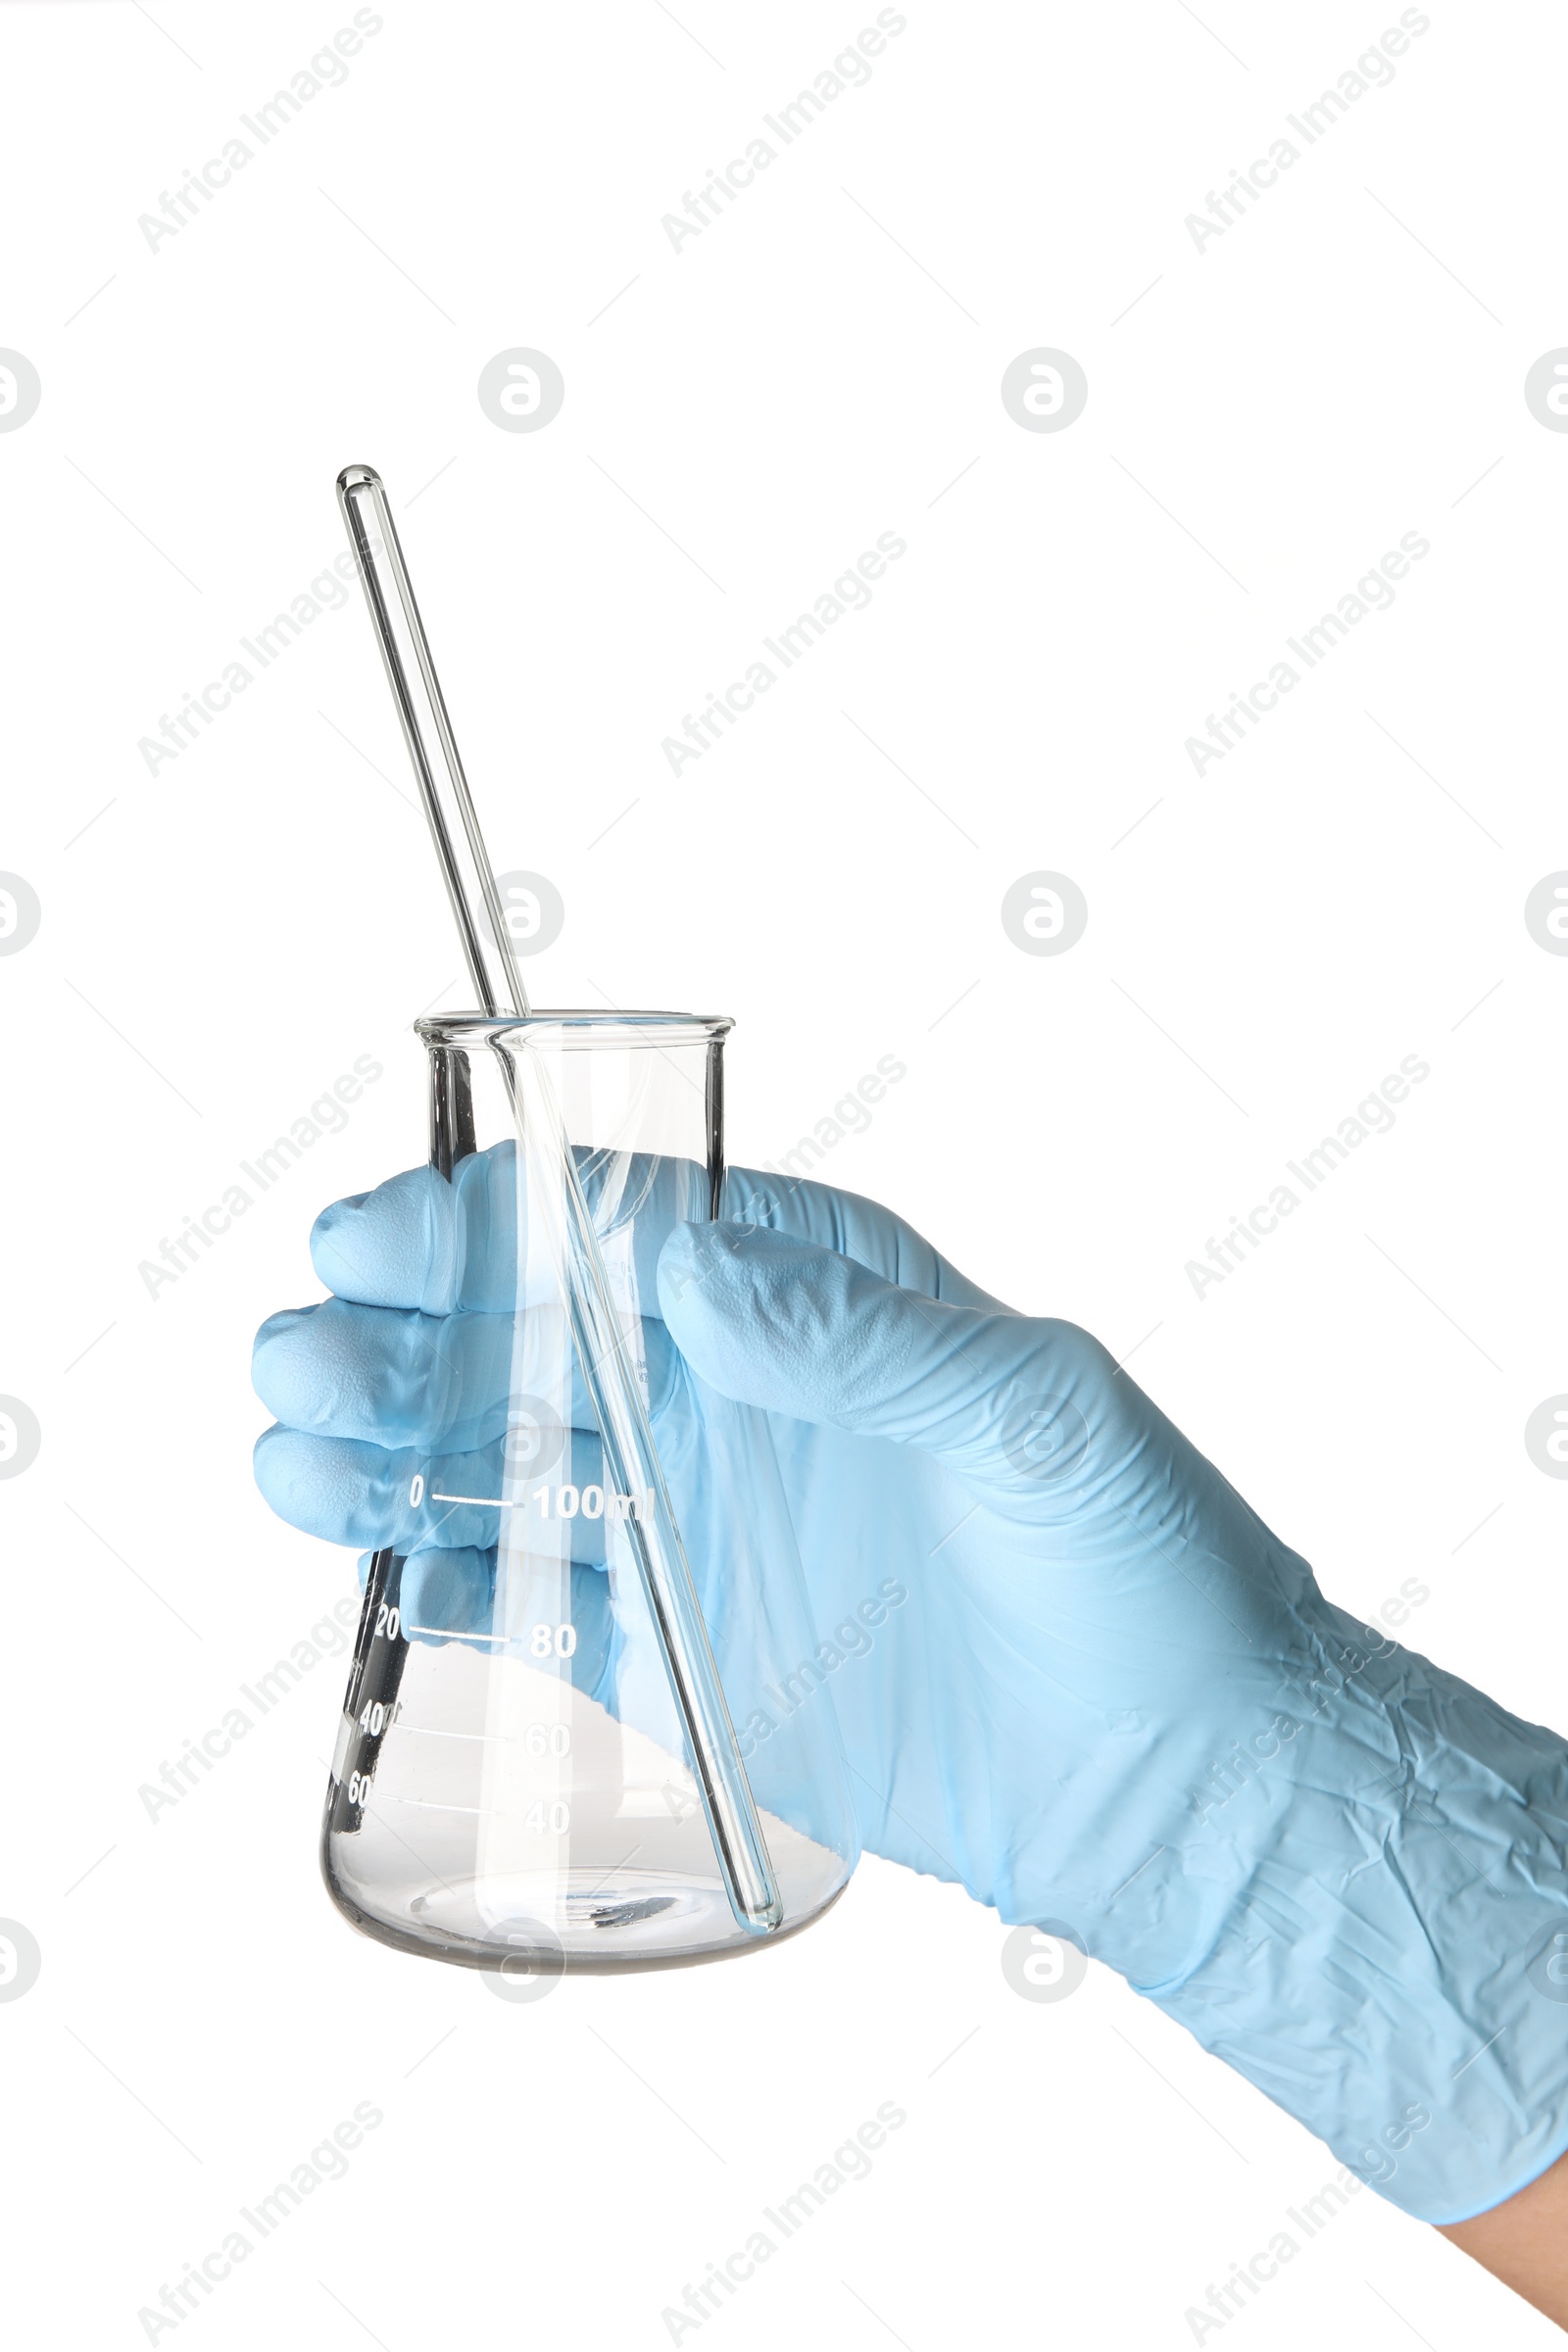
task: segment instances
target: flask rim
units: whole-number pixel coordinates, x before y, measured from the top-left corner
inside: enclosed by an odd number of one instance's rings
[[[602,1049],[666,1050],[672,1046],[718,1043],[726,1037],[734,1025],[731,1016],[654,1010],[610,1010],[594,1008],[536,1008],[527,1015],[489,1016],[478,1012],[451,1011],[420,1017],[412,1025],[426,1047],[468,1048],[497,1045],[526,1048],[530,1043],[547,1041],[567,1051]]]

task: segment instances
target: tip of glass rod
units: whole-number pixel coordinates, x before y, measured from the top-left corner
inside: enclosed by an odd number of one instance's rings
[[[337,489],[340,494],[359,488],[383,488],[381,478],[373,467],[363,464],[351,464],[342,469],[337,478]]]

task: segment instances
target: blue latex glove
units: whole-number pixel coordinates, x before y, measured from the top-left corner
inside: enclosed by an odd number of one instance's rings
[[[1089,1335],[1065,1323],[1019,1316],[978,1292],[895,1215],[853,1196],[732,1170],[724,1224],[674,1229],[657,1265],[664,1327],[648,1326],[652,1359],[668,1363],[670,1341],[708,1384],[769,1412],[868,1850],[960,1885],[1010,1922],[1064,1922],[1103,1960],[1330,2144],[1348,2168],[1418,2218],[1446,2224],[1491,2209],[1568,2149],[1568,1993],[1547,1972],[1568,1950],[1568,1747],[1324,1600],[1307,1564],[1281,1543]],[[511,1306],[510,1170],[483,1153],[450,1187],[421,1169],[324,1213],[312,1238],[316,1266],[337,1298],[263,1326],[256,1386],[281,1422],[258,1444],[257,1478],[274,1509],[334,1543],[397,1544],[409,1446],[493,1439],[474,1400],[505,1401],[504,1348],[485,1389],[486,1310]],[[487,1531],[453,1528],[479,1566]],[[457,1397],[463,1418],[440,1427],[441,1396]],[[436,1344],[464,1375],[444,1388]]]

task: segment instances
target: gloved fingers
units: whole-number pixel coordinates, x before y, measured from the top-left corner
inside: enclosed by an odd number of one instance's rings
[[[446,1314],[460,1309],[512,1312],[516,1298],[519,1211],[515,1146],[507,1142],[461,1161],[450,1184],[427,1166],[401,1172],[369,1193],[333,1203],[318,1216],[311,1236],[313,1262],[320,1281],[339,1298],[369,1305]],[[810,1181],[732,1166],[726,1174],[726,1215],[826,1247],[923,1296],[985,1308],[997,1305],[903,1220],[871,1200]],[[643,1313],[657,1313],[656,1268],[659,1250],[674,1225],[707,1213],[707,1172],[682,1158],[581,1151],[576,1155],[579,1176],[603,1239],[633,1228],[632,1275]]]
[[[395,1174],[369,1193],[353,1196],[328,1205],[315,1220],[309,1241],[317,1277],[338,1297],[370,1305],[447,1313],[456,1305],[461,1288],[464,1231],[454,1210],[453,1188],[427,1165]]]
[[[776,1412],[918,1446],[986,1491],[987,1500],[1026,1518],[1064,1516],[1119,1471],[1146,1437],[1139,1412],[1160,1419],[1098,1342],[1072,1325],[936,1301],[891,1284],[850,1257],[755,1226],[726,1224],[682,1226],[664,1246],[658,1274],[666,1325],[697,1375],[732,1397]]]
[[[403,1638],[434,1644],[466,1636],[482,1637],[491,1634],[497,1550],[469,1545],[438,1546],[425,1544],[409,1553],[403,1561],[397,1598]],[[484,1655],[489,1645],[475,1642]]]
[[[253,1387],[264,1403],[289,1428],[399,1447],[450,1446],[466,1451],[500,1435],[511,1389],[512,1318],[481,1314],[427,1315],[420,1312],[348,1303],[335,1297],[315,1305],[275,1313],[260,1328],[253,1350]]]
[[[263,1402],[287,1428],[396,1447],[426,1447],[468,1451],[504,1438],[513,1470],[546,1469],[541,1449],[559,1444],[563,1415],[556,1404],[569,1379],[571,1427],[593,1433],[598,1428],[560,1306],[531,1307],[516,1323],[510,1314],[460,1312],[445,1316],[354,1303],[334,1297],[310,1307],[279,1311],[260,1328],[253,1354],[253,1384]],[[675,1374],[674,1351],[662,1323],[644,1322],[634,1348],[646,1367],[651,1411],[661,1410]]]
[[[635,1506],[630,1498],[605,1490],[602,1444],[594,1434],[572,1431],[567,1453],[564,1432],[553,1459],[541,1462],[538,1476],[508,1478],[501,1441],[474,1452],[443,1455],[303,1432],[275,1425],[258,1439],[253,1461],[257,1483],[268,1504],[290,1525],[329,1543],[411,1553],[426,1548],[491,1550],[498,1542],[503,1513],[522,1523],[544,1556],[565,1556],[588,1567],[605,1565],[608,1530],[628,1521]]]
[[[361,1303],[448,1314],[460,1309],[511,1313],[517,1301],[520,1246],[525,1289],[537,1293],[549,1290],[553,1277],[542,1248],[529,1265],[525,1171],[519,1180],[516,1147],[510,1140],[460,1161],[449,1183],[428,1166],[402,1172],[370,1192],[332,1204],[317,1218],[310,1241],[317,1275],[336,1296]],[[575,1168],[602,1243],[632,1292],[631,1304],[654,1305],[657,1251],[673,1224],[707,1208],[707,1172],[684,1158],[580,1148],[574,1151]],[[629,1229],[633,1245],[627,1256],[620,1240]]]
[[[899,1287],[931,1298],[1004,1312],[1009,1311],[960,1273],[934,1247],[901,1217],[871,1200],[808,1180],[733,1167],[726,1172],[724,1217],[808,1242],[853,1259]]]

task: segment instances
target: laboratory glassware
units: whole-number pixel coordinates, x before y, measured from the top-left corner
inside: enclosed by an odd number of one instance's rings
[[[635,1609],[627,1562],[640,1587],[642,1666],[657,1657],[733,1926],[743,1939],[762,1939],[812,1915],[821,1902],[801,1901],[798,1871],[784,1889],[777,1877],[650,1423],[643,1315],[654,1304],[646,1243],[659,1229],[656,1208],[691,1191],[676,1169],[708,1168],[708,1213],[715,1213],[721,1180],[721,1024],[705,1023],[704,1131],[683,1136],[679,1151],[642,1150],[630,1138],[651,1096],[648,1063],[635,1087],[626,1080],[613,1148],[574,1142],[572,1124],[602,1126],[606,1102],[616,1095],[607,1031],[590,1016],[531,1016],[490,864],[382,483],[372,468],[356,465],[339,475],[338,495],[477,999],[488,1021],[463,1048],[431,1045],[431,1162],[446,1181],[472,1152],[474,1069],[486,1072],[479,1094],[506,1111],[499,1149],[512,1149],[516,1212],[532,1200],[532,1223],[519,1219],[514,1230],[526,1237],[517,1272],[532,1288],[512,1300],[519,1347],[527,1353],[548,1324],[563,1344],[569,1333],[577,1425],[601,1448],[602,1480],[590,1483],[595,1495],[608,1495],[620,1560],[617,1640],[624,1648]],[[410,1929],[395,1895],[390,1919],[343,1891],[355,1873],[336,1870],[334,1838],[363,1829],[364,1805],[343,1806],[342,1788],[364,1792],[376,1772],[382,1739],[404,1701],[401,1681],[413,1643],[455,1641],[451,1625],[387,1640],[387,1629],[406,1620],[399,1598],[404,1557],[387,1549],[373,1561],[328,1808],[322,1857],[334,1895],[369,1931],[483,1965],[500,1946],[468,1933],[431,1937]],[[636,1916],[655,1920],[673,1908],[688,1922],[640,1938],[633,1956],[618,1960],[598,1931],[581,1939],[580,1889],[568,1867],[551,1923],[534,1918],[542,1953],[557,1948],[582,1966],[635,1965],[717,1949],[690,1920],[693,1904],[673,1895],[633,1899]],[[651,1174],[652,1192],[634,1191],[642,1213],[643,1287],[633,1307],[627,1304],[623,1267],[612,1277],[599,1231],[606,1202],[591,1202],[583,1172],[606,1151]],[[854,1835],[830,1706],[816,1710],[806,1741],[809,1770],[791,1764],[771,1779],[813,1788],[806,1809],[854,1865]],[[432,1554],[452,1582],[459,1553],[470,1559],[472,1607],[515,1604],[508,1538],[497,1532],[492,1565],[489,1544],[416,1544],[415,1582],[421,1589]],[[709,1398],[714,1436],[700,1449],[708,1468],[688,1493],[688,1513],[711,1527],[726,1488],[710,1471],[721,1455],[732,1471],[740,1458],[728,1401]],[[683,1016],[630,1016],[641,1053],[662,1026],[677,1032],[656,1049],[668,1070],[680,1070],[692,1024]],[[759,1462],[760,1493],[776,1493],[778,1481],[764,1421],[751,1415],[745,1436]],[[714,1583],[710,1601],[725,1597],[731,1626],[729,1674],[743,1674],[735,1630],[748,1614]],[[482,1501],[505,1525],[516,1502],[507,1494],[487,1494]],[[595,1070],[599,1114],[584,1112],[584,1070]],[[499,1663],[514,1635],[493,1625],[488,1640]],[[755,1709],[751,1740],[771,1736],[765,1709]],[[553,1799],[540,1818],[567,1822],[568,1800]],[[569,1082],[576,1106],[573,1121],[564,1116],[558,1089]],[[673,1124],[665,1110],[654,1115],[655,1140]],[[730,1477],[727,1491],[741,1506],[746,1480]],[[793,1590],[796,1619],[805,1594],[795,1562]],[[774,1595],[773,1615],[782,1624],[791,1613],[784,1597]],[[560,1639],[575,1647],[576,1629],[563,1619]],[[541,1323],[537,1302],[553,1283],[552,1301]],[[444,1523],[478,1503],[444,1506]],[[625,1221],[612,1228],[620,1251],[630,1229]],[[426,1482],[416,1472],[409,1490],[422,1497]],[[792,1737],[775,1751],[783,1759],[799,1744]],[[485,1162],[487,1183],[497,1167],[493,1148]],[[565,1034],[570,1048],[545,1044]],[[532,1723],[534,1743],[548,1735]],[[673,1782],[669,1802],[682,1801]]]
[[[432,1332],[429,1440],[391,1457],[400,1538],[373,1561],[333,1765],[321,1850],[331,1895],[359,1928],[401,1948],[525,1976],[665,1965],[755,1947],[814,1918],[846,1884],[859,1850],[838,1732],[765,1415],[717,1395],[684,1361],[661,1320],[655,1267],[671,1229],[723,1214],[722,1059],[728,1020],[681,1014],[537,1011],[523,1019],[446,1014],[417,1023],[429,1057],[432,1159],[465,1238],[461,1303]],[[617,1346],[657,1449],[640,1456],[604,1428],[583,1374],[584,1331],[571,1299],[570,1189],[592,1217],[604,1293],[593,1344]],[[728,1736],[747,1781],[775,1909],[762,1930],[733,1900],[700,1745]],[[642,1556],[663,1518],[678,1534],[694,1615],[671,1636],[658,1612],[679,1602]],[[697,1741],[668,1661],[672,1647],[705,1687]]]

